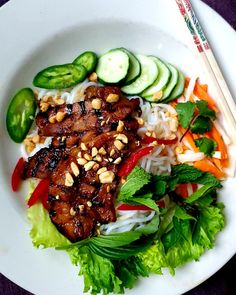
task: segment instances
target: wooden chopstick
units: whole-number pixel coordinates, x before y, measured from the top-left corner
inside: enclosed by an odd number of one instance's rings
[[[202,62],[205,68],[207,73],[213,84],[216,91],[216,101],[225,119],[227,126],[227,131],[230,135],[231,139],[236,143],[236,105],[217,62],[208,41],[198,20],[195,13],[189,0],[175,0],[177,6],[190,33],[199,58]]]

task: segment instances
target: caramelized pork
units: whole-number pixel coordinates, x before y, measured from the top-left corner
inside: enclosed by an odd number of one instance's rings
[[[137,135],[138,123],[134,117],[140,115],[139,100],[135,99],[129,100],[122,95],[118,87],[103,87],[91,86],[86,91],[85,101],[73,104],[49,107],[47,111],[38,113],[36,121],[40,135],[53,137],[50,147],[42,149],[29,159],[24,168],[24,178],[32,177],[50,179],[49,195],[48,200],[50,218],[60,232],[73,242],[92,236],[101,224],[112,222],[116,221],[116,216],[114,204],[114,199],[119,181],[117,174],[122,163],[130,154],[138,148],[140,143]],[[63,112],[63,116],[57,119],[57,112]],[[115,95],[110,99],[109,94]]]

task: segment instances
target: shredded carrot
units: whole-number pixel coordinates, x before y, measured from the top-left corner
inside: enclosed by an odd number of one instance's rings
[[[170,104],[173,108],[175,108],[177,104],[177,102],[175,101],[171,101]]]
[[[202,84],[200,85],[202,89],[206,92],[208,91],[208,85],[206,84]]]
[[[217,150],[221,152],[221,156],[222,160],[228,159],[227,147],[226,146],[223,140],[221,135],[215,126],[213,125],[212,129],[211,131],[207,133],[210,137],[216,141],[217,145]]]
[[[191,147],[194,152],[199,152],[199,150],[196,146],[191,133],[189,130],[185,135],[186,130],[187,129],[185,129],[180,126],[179,125],[179,129],[182,135],[185,134],[184,138],[185,138]]]
[[[212,160],[215,166],[221,171],[223,171],[222,163],[221,163],[220,159],[214,158],[212,158]]]
[[[200,84],[196,82],[194,89],[194,95],[196,95],[199,99],[207,101],[210,108],[213,109],[217,114],[219,111],[219,110],[215,104],[215,101],[211,98],[207,92],[208,90],[208,85],[206,84],[200,85]],[[185,88],[187,88],[189,84],[191,78],[187,77],[185,79]]]
[[[192,134],[194,140],[199,138],[200,136],[197,134]]]
[[[208,94],[200,85],[201,84],[196,83],[195,86],[194,90],[194,94],[200,99],[208,102],[209,107],[213,109],[217,112],[219,112],[218,108],[216,106],[214,101]]]
[[[198,161],[194,162],[193,166],[205,172],[209,172],[213,174],[216,177],[220,179],[224,178],[225,176],[224,172],[223,172],[216,167],[209,159],[205,159]]]
[[[226,168],[229,167],[229,156],[227,159],[221,160],[221,163],[222,167]]]

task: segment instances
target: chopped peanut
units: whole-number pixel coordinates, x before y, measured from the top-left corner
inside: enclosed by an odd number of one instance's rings
[[[119,95],[117,94],[112,94],[112,93],[108,95],[106,99],[107,102],[112,103],[117,102],[119,99]]]
[[[98,176],[99,175],[104,172],[108,170],[107,169],[106,167],[104,167],[100,168],[97,172]]]
[[[118,134],[116,137],[116,139],[121,141],[126,144],[128,143],[128,139],[126,135],[124,134]]]
[[[118,120],[120,121],[118,123],[117,130],[118,132],[122,132],[124,129],[124,125],[123,121]]]
[[[111,171],[106,171],[104,172],[99,175],[99,179],[101,183],[105,184],[106,183],[112,183],[115,177],[115,174]]]
[[[90,162],[87,162],[84,166],[85,171],[88,171],[93,168],[94,164],[97,164],[93,161],[88,161]]]
[[[58,122],[62,122],[63,118],[64,120],[65,114],[65,113],[60,111],[59,112],[58,111],[56,115],[56,119]]]
[[[70,167],[71,165],[71,169],[73,173],[76,177],[78,176],[80,172],[78,166],[73,162],[72,161]]]
[[[123,149],[125,145],[120,141],[119,140],[115,140],[114,143],[115,147],[119,150],[122,150]]]
[[[92,72],[88,78],[89,81],[93,82],[97,82],[98,80],[98,78],[96,72],[93,72],[93,74]]]
[[[78,164],[83,166],[84,165],[87,163],[87,160],[83,158],[78,158],[77,161]]]
[[[65,186],[69,187],[73,186],[74,181],[70,173],[68,172],[67,171],[65,178]]]
[[[98,98],[96,98],[92,100],[92,105],[93,109],[99,110],[100,108],[101,110],[102,101]]]
[[[119,157],[112,163],[117,164],[118,164],[123,160],[121,159],[123,158]]]
[[[93,147],[92,150],[92,154],[91,152],[93,158],[94,157],[98,154],[98,151],[96,147]]]

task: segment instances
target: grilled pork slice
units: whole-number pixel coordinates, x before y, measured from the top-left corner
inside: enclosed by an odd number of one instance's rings
[[[85,101],[67,105],[51,107],[45,112],[39,112],[36,117],[36,123],[39,129],[39,134],[43,136],[53,136],[55,137],[81,133],[89,131],[96,131],[97,133],[108,132],[117,128],[119,121],[128,121],[127,128],[137,128],[137,123],[133,123],[129,126],[132,116],[140,113],[139,100],[138,98],[129,100],[121,94],[119,89],[116,87],[103,87],[91,86],[86,91]],[[108,99],[110,95],[116,95],[114,98]],[[112,99],[118,101],[111,102]]]
[[[101,224],[112,222],[116,221],[116,216],[114,204],[114,199],[119,181],[117,174],[122,163],[129,155],[139,147],[140,142],[137,133],[139,126],[137,121],[134,117],[140,115],[139,99],[129,100],[123,96],[118,87],[101,87],[94,86],[87,88],[85,101],[68,105],[50,106],[46,112],[39,112],[36,119],[40,135],[53,137],[50,147],[42,149],[38,152],[25,163],[23,174],[24,178],[33,177],[50,179],[49,195],[48,200],[50,218],[60,232],[73,242],[84,239],[93,235]]]
[[[52,172],[56,167],[63,156],[63,151],[59,149],[49,148],[42,148],[42,149],[38,151],[35,155],[29,158],[27,162],[24,163],[24,167],[22,175],[23,179],[33,177],[41,179],[45,179],[50,178]]]

